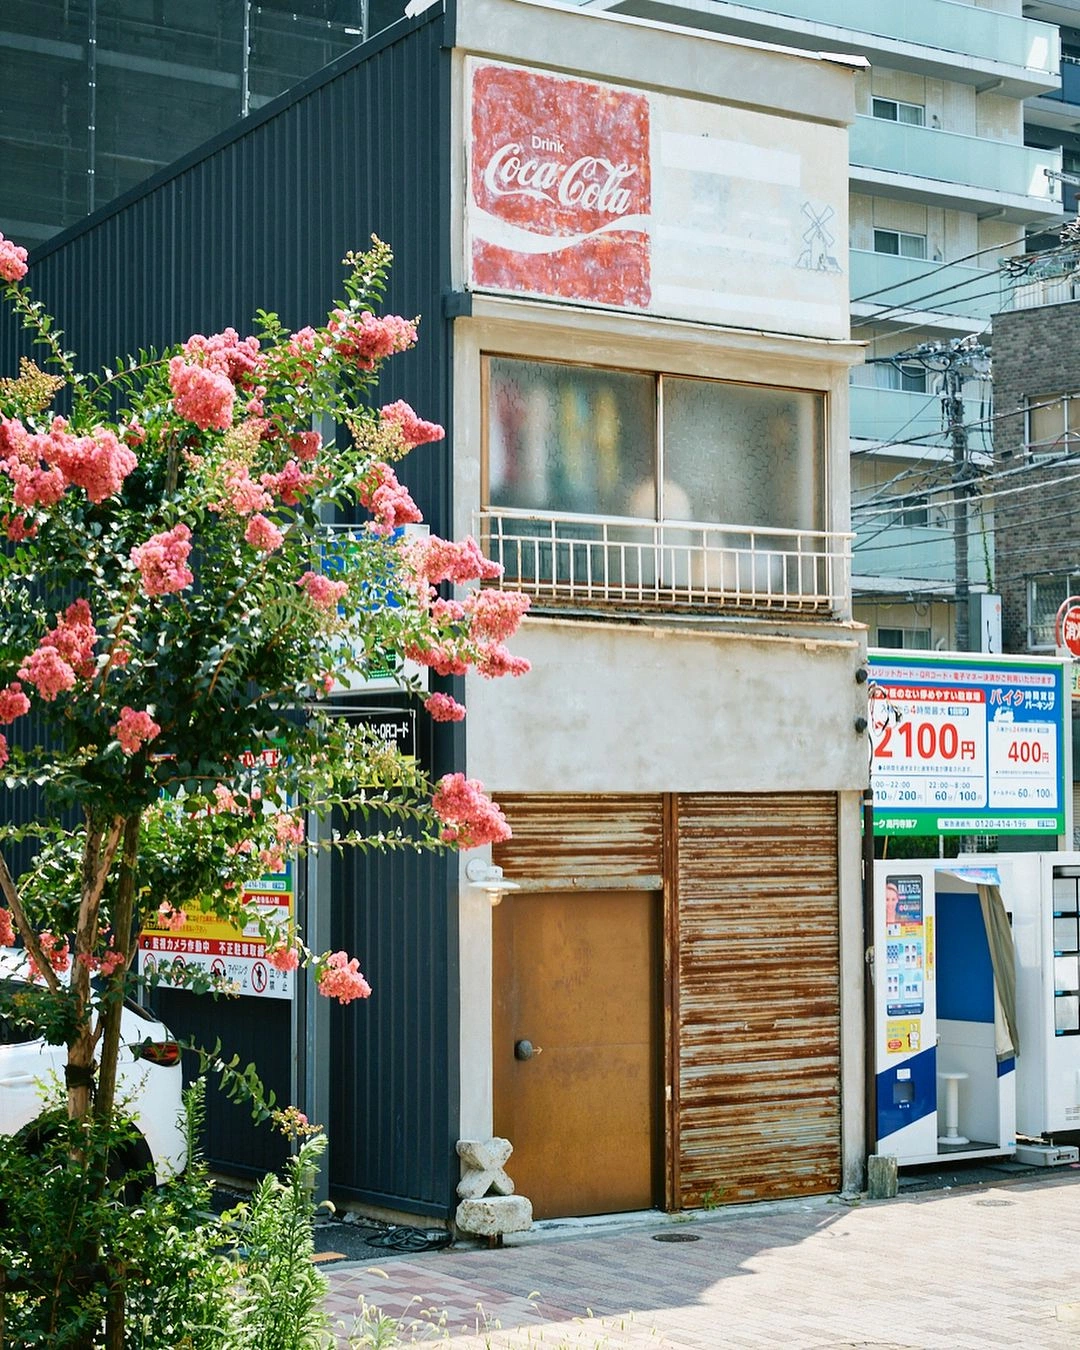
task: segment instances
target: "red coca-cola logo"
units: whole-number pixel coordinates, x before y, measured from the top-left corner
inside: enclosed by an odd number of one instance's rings
[[[507,66],[487,64],[475,68],[472,86],[472,134],[470,223],[472,278],[476,286],[642,308],[651,300],[648,233],[651,204],[651,175],[649,157],[649,104],[646,96],[613,87]]]

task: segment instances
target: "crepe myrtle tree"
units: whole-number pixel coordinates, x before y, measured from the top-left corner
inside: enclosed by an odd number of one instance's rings
[[[382,362],[417,342],[416,321],[377,313],[392,256],[383,242],[345,259],[344,297],[322,325],[288,332],[273,313],[258,313],[253,336],[199,334],[164,352],[141,351],[96,374],[83,373],[26,281],[26,252],[0,234],[0,288],[41,356],[0,382],[0,771],[9,792],[37,788],[48,806],[30,825],[3,827],[0,840],[33,840],[36,860],[17,878],[0,856],[0,945],[22,941],[33,980],[18,1010],[68,1049],[65,1096],[70,1119],[109,1122],[114,1111],[122,994],[142,977],[211,988],[211,976],[164,963],[154,977],[137,976],[133,962],[143,927],[183,928],[191,908],[245,924],[244,887],[308,843],[300,811],[362,813],[365,828],[330,836],[330,848],[476,847],[509,836],[505,818],[476,781],[454,773],[432,785],[411,760],[330,712],[326,699],[334,684],[395,653],[443,674],[521,675],[529,666],[505,647],[529,603],[524,595],[471,585],[501,573],[471,538],[458,543],[401,531],[422,516],[391,466],[412,448],[444,436],[402,401],[374,410],[366,402]],[[309,964],[320,991],[343,1002],[371,993],[354,956],[310,951],[295,928],[267,927],[267,958],[282,970]],[[321,525],[329,510],[361,504],[372,518],[336,546]],[[445,693],[425,699],[432,718],[459,721],[465,710]],[[45,742],[33,749],[7,725],[31,714]],[[325,444],[315,426],[348,426],[350,436]]]

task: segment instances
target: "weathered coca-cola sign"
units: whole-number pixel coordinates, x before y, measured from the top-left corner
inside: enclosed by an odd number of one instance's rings
[[[472,78],[470,219],[472,281],[475,285],[621,306],[646,307],[651,299],[649,240],[651,181],[649,154],[649,104],[646,97],[623,89],[506,65],[478,64]]]

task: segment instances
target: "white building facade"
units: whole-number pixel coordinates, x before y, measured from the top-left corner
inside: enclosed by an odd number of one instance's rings
[[[553,7],[483,0],[459,11],[453,78],[462,154],[455,168],[454,416],[456,532],[473,532],[533,605],[513,645],[534,667],[524,679],[467,678],[466,767],[503,805],[515,835],[489,854],[464,854],[460,871],[461,1134],[508,1137],[515,1148],[508,1170],[539,1216],[670,1208],[831,1191],[858,1184],[864,1159],[860,800],[867,773],[863,686],[864,632],[850,614],[847,416],[850,367],[862,354],[847,334],[847,143],[858,65]]]
[[[923,0],[896,6],[875,0],[854,7],[839,0],[790,0],[780,13],[772,3],[695,0],[660,5],[646,0],[589,0],[589,5],[817,51],[853,51],[867,57],[871,68],[857,78],[857,114],[850,140],[850,252],[852,336],[867,343],[867,363],[852,374],[850,427],[853,496],[855,614],[868,625],[872,646],[913,648],[966,646],[969,638],[957,628],[956,460],[964,460],[968,470],[990,462],[993,427],[989,380],[972,377],[962,382],[964,449],[958,452],[942,406],[942,374],[920,356],[902,357],[927,344],[946,344],[972,335],[989,344],[989,320],[1009,291],[999,262],[1025,249],[1025,238],[1062,222],[1062,151],[1071,104],[1061,96],[1072,67],[1062,60],[1058,25],[1076,19],[1076,6],[990,0],[986,3]],[[992,510],[969,510],[966,553],[971,591],[987,590],[993,579]]]

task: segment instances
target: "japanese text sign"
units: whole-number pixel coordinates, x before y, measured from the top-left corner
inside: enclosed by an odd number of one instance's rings
[[[1024,659],[908,658],[879,653],[871,656],[870,732],[873,745],[874,832],[882,834],[1006,834],[1024,832],[1058,835],[1065,832],[1065,767],[1064,718],[1068,708],[1061,663]]]

